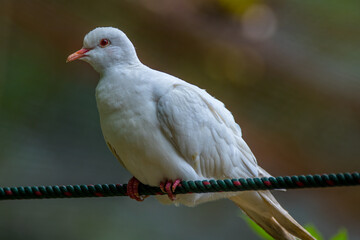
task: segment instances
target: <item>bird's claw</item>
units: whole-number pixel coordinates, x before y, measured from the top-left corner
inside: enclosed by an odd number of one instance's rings
[[[143,201],[149,196],[140,196],[139,191],[138,193],[138,188],[140,183],[139,180],[134,177],[132,177],[129,181],[127,185],[127,195],[131,198],[136,200],[137,201]]]
[[[160,183],[160,188],[163,193],[167,194],[170,200],[172,201],[176,200],[176,195],[174,193],[177,187],[180,185],[181,181],[180,179],[176,179],[173,183],[171,180],[167,180],[165,183],[163,182]]]

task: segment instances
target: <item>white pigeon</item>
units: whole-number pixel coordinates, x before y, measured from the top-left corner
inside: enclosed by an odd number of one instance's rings
[[[315,239],[282,208],[269,191],[254,191],[223,193],[182,194],[175,197],[172,193],[180,179],[187,180],[269,177],[268,173],[257,165],[257,161],[242,137],[241,129],[236,123],[231,113],[225,108],[224,104],[211,96],[204,90],[168,74],[154,70],[141,63],[136,54],[134,46],[124,33],[118,29],[110,27],[95,28],[85,36],[82,49],[70,55],[66,61],[81,59],[91,64],[101,77],[96,89],[96,97],[103,134],[109,148],[119,161],[134,177],[129,181],[128,195],[137,200],[143,200],[143,197],[138,195],[137,188],[139,182],[152,186],[161,186],[168,195],[156,196],[162,203],[183,204],[189,206],[222,198],[228,198],[238,206],[251,218],[275,239]]]

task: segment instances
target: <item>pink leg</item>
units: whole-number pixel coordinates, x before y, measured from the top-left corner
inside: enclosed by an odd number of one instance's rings
[[[160,182],[160,186],[159,186],[161,191],[164,193],[166,193],[165,188],[165,183],[164,182]]]
[[[129,181],[127,185],[127,195],[131,198],[136,200],[137,201],[144,201],[145,198],[149,196],[140,196],[138,190],[139,182],[140,184],[139,180],[134,177],[132,177]]]
[[[172,186],[172,192],[175,192],[176,188],[180,185],[182,180],[178,179],[176,179]]]
[[[176,179],[173,183],[171,180],[166,181],[166,183],[162,182],[160,184],[160,188],[162,192],[167,194],[170,200],[173,201],[176,199],[176,195],[174,193],[177,187],[180,185],[181,181],[180,179]]]
[[[165,190],[168,195],[169,199],[172,201],[174,201],[176,198],[176,194],[175,196],[171,190],[172,183],[171,181],[167,181],[166,185],[165,186]]]

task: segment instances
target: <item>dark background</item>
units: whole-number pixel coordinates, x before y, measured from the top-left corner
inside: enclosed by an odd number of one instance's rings
[[[0,186],[114,183],[126,183],[130,177],[108,150],[102,138],[94,95],[94,89],[100,76],[87,64],[80,62],[64,64],[68,55],[81,48],[84,35],[97,26],[113,26],[122,29],[136,46],[139,57],[146,65],[174,75],[199,86],[224,102],[242,128],[244,137],[256,156],[260,165],[274,175],[287,175],[359,171],[360,141],[360,27],[360,5],[358,1],[300,1],[222,0],[92,1],[12,1],[0,0]],[[258,239],[239,216],[240,211],[228,200],[204,204],[195,208],[164,206],[150,198],[141,203],[122,197],[116,198],[6,201],[0,202],[0,239],[227,239]],[[312,223],[328,238],[343,226],[349,230],[350,239],[360,239],[359,210],[360,192],[357,187],[328,189],[294,190],[274,194],[280,202],[301,224]]]

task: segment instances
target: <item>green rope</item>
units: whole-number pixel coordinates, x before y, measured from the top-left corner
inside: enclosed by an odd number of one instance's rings
[[[195,193],[218,192],[240,191],[257,190],[288,189],[292,189],[322,187],[349,186],[360,185],[360,174],[357,172],[353,173],[346,173],[315,175],[306,175],[278,177],[260,178],[214,180],[192,181],[182,181],[180,185],[176,188],[175,194]],[[10,187],[0,187],[0,200],[31,199],[58,198],[71,198],[94,197],[126,196],[127,184],[97,184],[95,185],[79,185],[57,186],[44,186]],[[139,191],[140,195],[161,195],[163,194],[159,187],[152,187],[147,185],[139,184]]]

